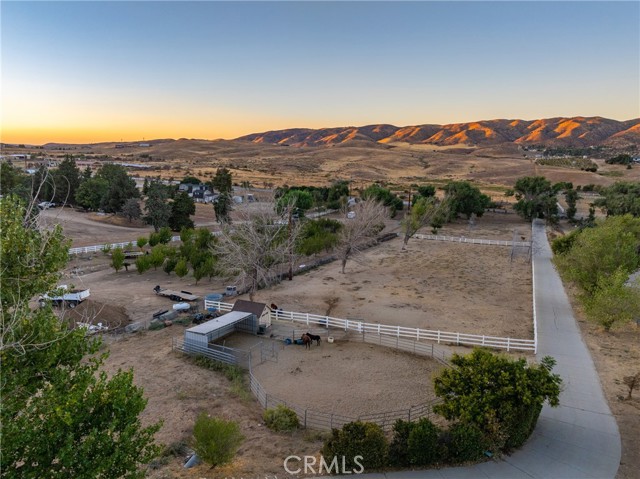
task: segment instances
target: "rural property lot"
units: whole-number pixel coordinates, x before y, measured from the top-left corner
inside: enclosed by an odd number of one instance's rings
[[[485,246],[410,239],[407,252],[402,252],[399,238],[369,250],[363,257],[363,263],[348,262],[346,275],[339,274],[337,263],[330,264],[258,293],[256,299],[293,310],[378,322],[527,338],[531,338],[531,273],[529,264],[521,254],[511,264],[509,247]],[[163,417],[165,423],[157,438],[164,443],[183,440],[188,436],[197,413],[203,410],[240,421],[247,440],[237,461],[228,469],[211,474],[205,466],[189,472],[182,470],[179,458],[152,474],[155,478],[232,476],[282,473],[281,459],[291,451],[318,452],[321,442],[303,433],[291,436],[273,434],[261,425],[260,411],[256,401],[242,402],[230,392],[228,381],[216,373],[199,368],[170,350],[170,337],[183,335],[181,325],[162,330],[134,335],[110,345],[111,355],[107,362],[109,370],[134,367],[136,383],[144,387],[150,403],[144,417],[147,422]],[[157,284],[174,289],[185,289],[201,295],[222,290],[227,282],[221,279],[203,280],[196,286],[192,277],[179,279],[159,271],[150,271],[141,276],[136,271],[114,273],[108,265],[108,257],[99,253],[74,259],[67,270],[75,267],[82,273],[65,279],[79,286],[91,287],[93,301],[106,305],[100,314],[121,321],[128,316],[133,321],[148,320],[153,312],[171,307],[170,300],[153,295],[152,288]],[[632,478],[638,461],[637,446],[638,399],[623,402],[618,398],[627,394],[620,378],[637,370],[639,330],[631,325],[607,335],[591,324],[580,321],[612,410],[618,419],[623,443],[623,462],[618,478]],[[334,344],[330,352],[327,342],[308,353],[298,346],[281,353],[281,370],[276,363],[266,365],[261,381],[282,389],[273,395],[289,396],[291,402],[307,401],[290,383],[296,384],[301,375],[290,373],[298,367],[304,372],[318,369],[328,374],[338,367],[325,361],[369,363],[377,368],[385,364],[387,355],[404,359],[404,354],[356,343]],[[530,239],[530,227],[515,216],[495,213],[481,217],[471,229],[466,221],[460,220],[443,228],[439,233],[446,235],[510,240],[517,229],[517,239]],[[122,240],[121,231],[99,222],[89,221],[84,229],[95,237],[111,241]],[[353,374],[347,383],[338,375],[329,380],[322,378],[323,389],[331,397],[353,387]],[[428,379],[429,367],[411,366],[417,376]],[[326,397],[318,397],[317,409],[330,404]],[[399,368],[393,367],[379,373],[394,376]],[[417,380],[416,395],[427,384]],[[78,222],[77,231],[82,234],[82,222]],[[417,358],[418,362],[427,364],[428,360]]]

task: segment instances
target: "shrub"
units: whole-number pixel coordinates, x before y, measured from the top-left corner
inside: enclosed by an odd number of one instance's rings
[[[228,463],[232,460],[236,453],[244,438],[240,431],[239,425],[233,421],[226,421],[222,419],[214,417],[209,417],[206,413],[202,412],[197,418],[194,426],[192,447],[200,459],[214,467]]]
[[[393,429],[393,438],[389,447],[389,464],[396,466],[407,466],[410,464],[408,448],[408,440],[414,424],[410,422],[398,419],[395,423]]]
[[[412,465],[421,466],[429,465],[442,459],[442,449],[439,441],[440,431],[429,419],[424,418],[414,423],[409,434],[407,442],[409,460]]]
[[[446,419],[475,424],[489,436],[494,444],[507,450],[521,445],[533,429],[543,403],[547,402],[552,406],[558,406],[562,380],[558,375],[551,372],[556,360],[550,357],[544,357],[539,365],[530,365],[523,359],[514,360],[504,355],[498,355],[482,349],[476,349],[466,356],[454,355],[451,361],[454,367],[442,371],[434,381],[436,395],[442,398],[443,402],[434,406],[434,411],[443,415]]]
[[[443,436],[443,442],[446,447],[446,456],[447,462],[454,463],[458,463],[470,461],[476,461],[482,458],[488,447],[483,431],[477,425],[469,423],[454,423]]]
[[[172,233],[170,228],[168,227],[162,227],[157,234],[159,243],[166,244],[170,242],[172,237]]]
[[[143,255],[145,256],[140,256],[136,258],[135,265],[136,263],[136,268],[139,274],[143,274],[145,272],[150,269],[151,266],[150,261],[147,255]]]
[[[300,425],[296,413],[291,409],[280,403],[276,408],[271,408],[264,411],[263,418],[267,426],[274,431],[291,431],[297,429]]]
[[[160,238],[158,233],[150,233],[148,242],[149,246],[153,247],[159,244],[160,242]]]
[[[576,240],[581,230],[574,230],[569,233],[554,239],[551,244],[551,248],[554,254],[557,255],[566,253],[570,251]]]
[[[341,464],[344,456],[345,469],[359,470],[361,465],[368,471],[382,468],[387,464],[388,450],[387,440],[382,429],[376,424],[357,421],[343,425],[343,429],[333,429],[331,438],[326,441],[322,449],[322,454],[327,462],[331,462],[335,456]],[[363,456],[358,465],[354,460],[356,456]]]

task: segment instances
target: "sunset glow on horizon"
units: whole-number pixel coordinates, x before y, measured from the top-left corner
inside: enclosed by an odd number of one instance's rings
[[[43,144],[49,142],[86,143],[167,138],[231,139],[251,133],[289,128],[318,128],[388,123],[398,126],[457,123],[501,118],[527,120],[552,117],[600,116],[624,121],[640,117],[640,6],[639,2],[257,2],[1,2],[1,141],[7,143]]]

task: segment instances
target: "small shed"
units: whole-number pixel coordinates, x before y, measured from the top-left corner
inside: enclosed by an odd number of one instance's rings
[[[266,304],[250,301],[242,300],[238,299],[235,303],[231,311],[236,311],[249,312],[255,315],[258,319],[258,324],[262,326],[269,327],[271,326],[271,322],[270,309]]]
[[[186,330],[184,338],[184,346],[186,351],[196,351],[208,348],[209,343],[226,336],[236,331],[247,332],[245,333],[256,334],[258,330],[258,319],[256,315],[251,312],[233,311],[224,315],[193,327]]]

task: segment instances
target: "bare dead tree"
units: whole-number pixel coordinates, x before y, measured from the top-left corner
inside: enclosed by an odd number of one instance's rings
[[[238,218],[233,225],[223,225],[217,244],[213,247],[218,259],[218,267],[225,273],[248,287],[249,296],[252,301],[259,287],[266,287],[276,282],[279,270],[294,261],[294,245],[300,232],[299,223],[289,223],[291,205],[279,208],[279,214],[276,210],[274,202],[260,202],[236,209]]]
[[[389,215],[386,207],[381,203],[371,198],[360,202],[353,206],[350,212],[347,206],[342,209],[345,219],[342,228],[339,233],[338,244],[336,248],[337,254],[341,262],[341,272],[345,274],[345,267],[348,259],[356,257],[362,250],[365,245],[374,238],[384,227],[384,221]]]

